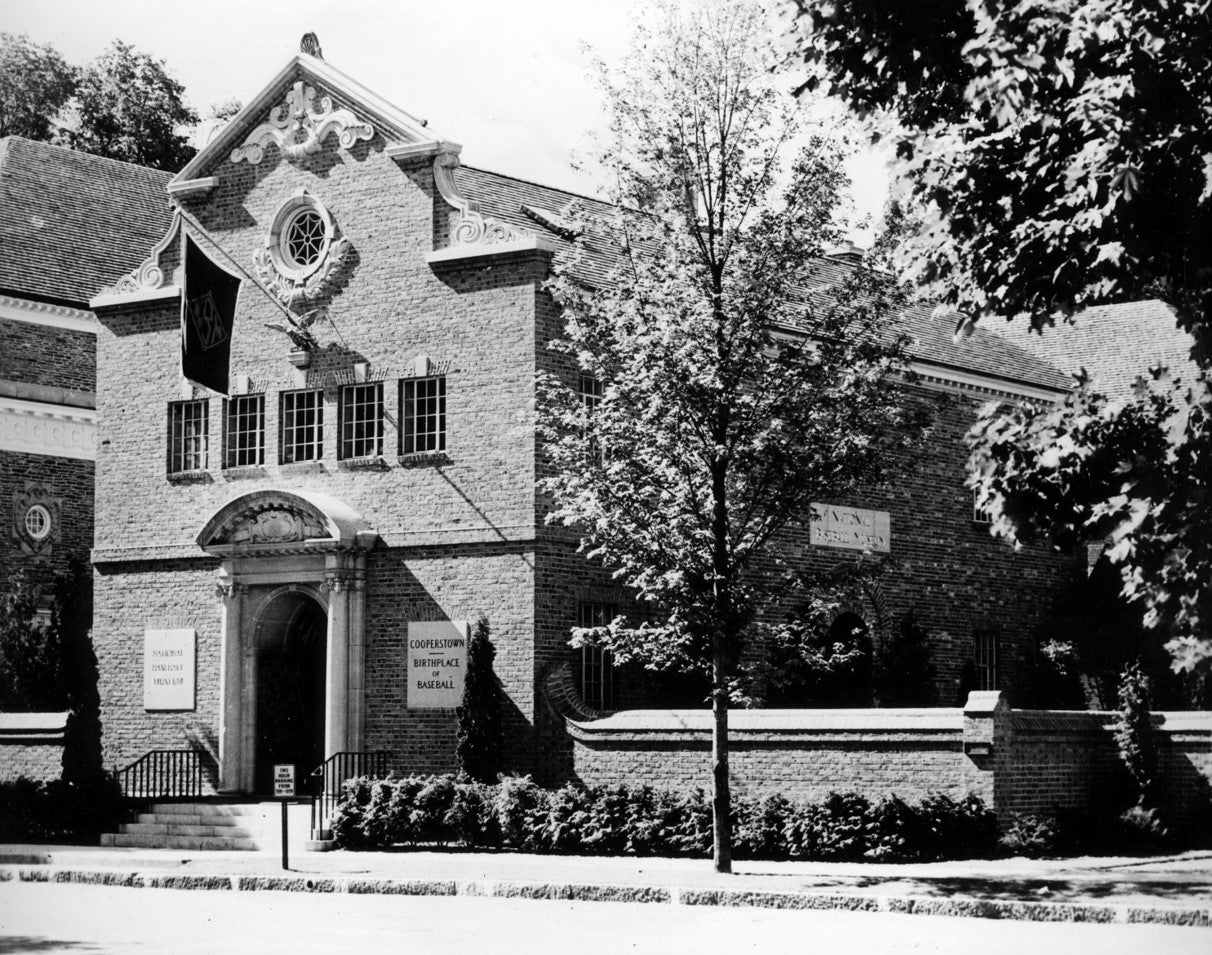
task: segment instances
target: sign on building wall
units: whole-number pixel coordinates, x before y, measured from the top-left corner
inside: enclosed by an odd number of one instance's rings
[[[888,512],[868,510],[832,505],[812,504],[816,517],[810,526],[810,543],[814,545],[890,553],[890,516]]]
[[[195,710],[196,654],[196,631],[192,629],[170,629],[166,630],[146,629],[144,636],[144,708],[148,710]]]
[[[467,622],[430,621],[409,623],[407,645],[408,676],[407,705],[409,709],[431,708],[440,709],[453,709],[461,703],[467,655],[468,627]]]

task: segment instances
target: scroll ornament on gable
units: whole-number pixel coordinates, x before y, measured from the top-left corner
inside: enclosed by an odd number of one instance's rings
[[[286,95],[285,103],[271,110],[268,120],[255,128],[246,138],[243,144],[232,151],[230,158],[233,163],[244,161],[256,166],[263,160],[267,147],[275,144],[289,161],[296,163],[320,150],[324,140],[330,132],[336,132],[341,148],[350,149],[360,140],[371,140],[375,131],[370,124],[362,122],[348,109],[335,107],[330,96],[321,96],[316,109],[317,90],[299,80]]]

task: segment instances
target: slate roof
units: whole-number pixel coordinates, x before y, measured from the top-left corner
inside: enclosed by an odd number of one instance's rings
[[[85,307],[90,298],[141,263],[170,226],[170,214],[166,187],[171,174],[14,136],[0,139],[0,293]]]
[[[958,343],[953,340],[954,319],[944,316],[935,318],[930,304],[914,304],[899,316],[899,327],[911,337],[910,353],[917,360],[1002,380],[1068,391],[1073,385],[1071,377],[1041,357],[987,329],[978,328],[970,338]],[[564,248],[568,241],[521,211],[523,205],[559,215],[573,201],[581,203],[588,213],[606,216],[613,212],[609,203],[474,167],[460,166],[456,172],[457,183],[466,196],[479,202],[482,214],[551,238]],[[603,278],[610,269],[610,252],[586,235],[588,278]],[[838,258],[820,257],[817,266],[822,285],[840,284],[854,265]]]
[[[1008,340],[1071,373],[1077,373],[1083,366],[1095,382],[1112,397],[1126,395],[1135,379],[1156,364],[1166,365],[1174,376],[1190,381],[1198,371],[1190,356],[1193,340],[1190,335],[1177,328],[1172,309],[1158,299],[1093,307],[1078,314],[1073,324],[1057,324],[1039,333],[1031,332],[1024,322],[998,323],[994,330]]]

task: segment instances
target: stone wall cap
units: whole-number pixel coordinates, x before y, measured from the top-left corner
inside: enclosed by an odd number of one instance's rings
[[[61,712],[40,712],[0,713],[0,745],[9,744],[56,744],[64,742],[69,711]]]
[[[729,713],[729,732],[752,733],[797,731],[802,732],[842,731],[847,732],[896,732],[963,731],[963,711],[957,708],[932,708],[874,709],[768,709],[734,710]],[[623,710],[601,719],[590,721],[569,720],[570,724],[587,733],[682,732],[710,732],[713,724],[712,712],[706,709],[670,710]]]
[[[988,691],[971,691],[962,711],[967,716],[991,716],[998,707],[1009,708],[1004,696],[1001,690],[992,690]]]

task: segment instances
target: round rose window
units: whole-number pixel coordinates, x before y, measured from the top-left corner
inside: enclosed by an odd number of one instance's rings
[[[42,505],[33,505],[27,511],[24,518],[24,524],[26,532],[32,539],[40,541],[46,538],[51,530],[51,519],[48,509]]]
[[[314,209],[304,208],[291,219],[284,230],[284,258],[296,269],[306,269],[318,263],[324,253],[327,243],[327,231],[323,219]]]

